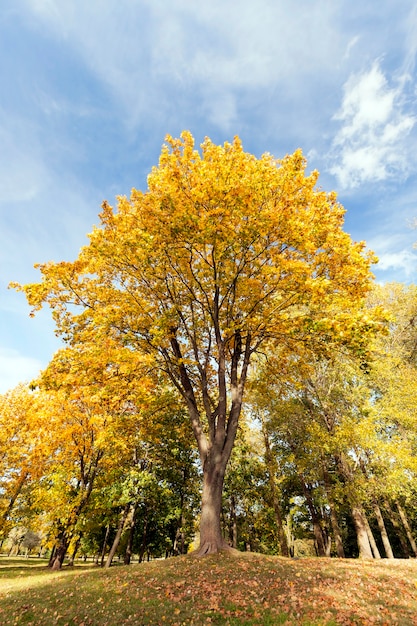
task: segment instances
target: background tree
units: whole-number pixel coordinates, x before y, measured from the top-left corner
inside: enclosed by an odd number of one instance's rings
[[[415,285],[392,284],[376,285],[368,297],[371,307],[376,304],[384,306],[390,314],[389,332],[381,336],[376,347],[376,357],[371,378],[375,413],[380,425],[381,446],[377,453],[375,452],[369,463],[372,472],[371,477],[377,473],[383,479],[378,482],[380,496],[382,513],[388,520],[391,531],[397,541],[394,549],[403,556],[417,556],[417,546],[414,538],[417,533],[417,519],[415,507],[415,481],[417,469],[417,432],[415,416],[416,412],[417,381],[417,289]],[[377,509],[374,514],[379,517]]]
[[[47,472],[39,485],[38,496],[39,506],[44,507],[53,516],[57,543],[51,566],[57,569],[61,567],[71,541],[75,536],[79,518],[88,504],[98,479],[102,480],[111,467],[121,462],[129,445],[125,438],[140,428],[141,410],[148,397],[148,382],[143,367],[134,353],[114,344],[109,337],[99,346],[87,342],[80,348],[68,348],[58,351],[39,381],[40,388],[49,394],[44,417],[48,424],[48,437],[50,453]]]
[[[18,523],[22,513],[23,501],[30,500],[32,491],[42,475],[50,455],[50,449],[48,443],[48,427],[44,418],[46,405],[48,401],[46,395],[32,390],[26,385],[21,384],[0,397],[0,537],[6,537],[9,530]],[[16,509],[21,510],[15,515]]]

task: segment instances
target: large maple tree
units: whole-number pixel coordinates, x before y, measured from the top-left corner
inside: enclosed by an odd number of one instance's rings
[[[258,158],[244,151],[239,138],[220,147],[207,138],[197,151],[191,134],[185,131],[178,140],[168,137],[158,164],[149,175],[147,192],[133,190],[130,199],[119,196],[116,210],[104,202],[100,224],[90,235],[90,243],[81,250],[77,261],[41,264],[42,282],[22,287],[35,310],[47,302],[52,307],[59,332],[71,342],[101,341],[110,334],[124,346],[150,356],[153,368],[158,366],[180,393],[188,409],[191,427],[197,442],[203,473],[203,482],[199,554],[216,551],[225,546],[220,521],[224,475],[234,444],[251,360],[257,352],[279,346],[282,353],[313,342],[317,349],[327,350],[334,342],[352,343],[358,350],[372,324],[361,308],[370,285],[373,256],[365,252],[364,243],[355,243],[343,229],[344,210],[334,195],[317,188],[318,173],[306,174],[306,162],[300,150],[278,161],[268,154]]]

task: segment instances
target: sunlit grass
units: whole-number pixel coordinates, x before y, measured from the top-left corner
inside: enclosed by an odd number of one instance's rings
[[[167,624],[178,626],[203,624],[261,626],[285,624],[295,626],[326,626],[358,624],[381,624],[415,625],[417,612],[417,560],[368,562],[349,560],[307,559],[294,560],[251,554],[221,554],[198,559],[189,556],[103,570],[91,564],[77,564],[75,568],[65,567],[59,572],[53,572],[34,559],[10,560],[0,557],[0,625],[5,626],[25,624],[36,626],[81,626],[115,626],[121,624],[156,626]]]

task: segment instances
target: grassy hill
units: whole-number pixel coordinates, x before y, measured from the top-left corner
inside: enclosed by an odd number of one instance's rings
[[[224,553],[199,559],[189,556],[103,570],[93,566],[78,565],[53,574],[40,559],[11,559],[0,556],[0,623],[4,626],[20,624],[73,626],[164,625],[240,624],[253,625],[272,625],[279,624],[312,626],[349,625],[417,625],[417,560],[374,561],[311,559],[292,560],[254,554]]]

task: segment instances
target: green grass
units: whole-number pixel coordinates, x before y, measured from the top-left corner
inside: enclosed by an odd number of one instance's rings
[[[73,568],[65,567],[59,572],[51,572],[41,560],[0,557],[0,622],[2,626],[30,624],[37,626],[117,626],[121,624],[144,625],[226,625],[269,626],[281,624],[303,626],[369,625],[378,624],[405,626],[417,625],[417,560],[373,561],[309,559],[292,560],[253,554],[222,553],[200,559],[190,556],[128,566],[117,566],[107,570],[80,563]]]

